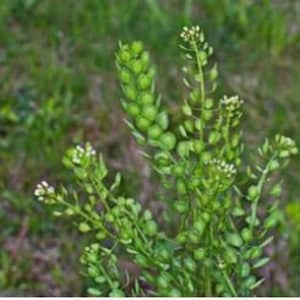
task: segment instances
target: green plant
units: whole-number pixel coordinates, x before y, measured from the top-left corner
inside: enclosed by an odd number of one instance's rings
[[[71,216],[79,230],[85,234],[89,233],[94,242],[84,249],[81,261],[86,267],[85,273],[90,281],[88,292],[92,295],[122,296],[126,295],[193,296],[247,296],[264,281],[256,276],[256,271],[271,260],[264,255],[263,248],[272,241],[271,231],[281,220],[281,215],[277,207],[281,189],[280,183],[269,181],[271,175],[287,164],[290,156],[297,153],[295,143],[289,138],[278,135],[271,141],[267,139],[259,149],[253,167],[242,164],[243,143],[240,125],[242,101],[237,96],[231,97],[224,96],[221,100],[213,99],[213,93],[217,86],[218,67],[210,63],[209,58],[214,52],[204,39],[204,34],[196,27],[184,28],[181,35],[183,52],[186,64],[183,70],[185,74],[184,82],[189,91],[183,102],[181,113],[172,120],[167,109],[161,107],[161,98],[157,95],[154,78],[156,71],[150,60],[149,53],[144,50],[142,42],[134,42],[129,45],[121,45],[116,57],[117,68],[125,98],[121,102],[130,119],[126,121],[139,144],[145,146],[144,156],[150,160],[165,189],[163,199],[168,205],[165,223],[173,226],[159,226],[150,210],[143,210],[139,202],[121,195],[117,189],[121,179],[120,173],[116,175],[112,184],[107,178],[107,170],[102,158],[97,156],[95,151],[88,142],[84,147],[76,146],[68,150],[63,160],[64,165],[72,170],[80,188],[56,190],[45,181],[38,185],[35,194],[40,201],[52,206],[55,216]],[[135,264],[137,271],[134,276],[120,263],[123,258]],[[261,203],[260,198],[270,195],[270,201]]]

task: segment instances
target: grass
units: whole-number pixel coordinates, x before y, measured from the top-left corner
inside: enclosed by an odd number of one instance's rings
[[[41,178],[68,183],[68,177],[60,167],[60,159],[69,144],[90,140],[97,149],[103,153],[111,169],[125,170],[129,175],[123,187],[127,195],[138,189],[143,200],[151,207],[160,211],[150,202],[156,180],[148,172],[147,163],[137,154],[137,148],[121,120],[122,115],[118,100],[120,93],[117,83],[114,62],[114,54],[119,39],[131,41],[141,38],[154,55],[153,60],[157,63],[159,75],[158,87],[163,95],[166,90],[168,104],[175,110],[180,105],[174,101],[182,92],[183,86],[179,80],[180,71],[174,66],[182,61],[176,50],[174,39],[184,24],[199,24],[207,34],[208,39],[220,55],[218,59],[224,88],[219,93],[239,93],[245,100],[246,125],[251,133],[247,138],[256,147],[264,136],[278,131],[294,138],[299,146],[299,86],[298,82],[300,66],[297,56],[299,52],[300,30],[300,5],[295,1],[192,0],[144,1],[92,0],[86,1],[60,0],[2,0],[0,4],[0,137],[0,222],[4,229],[0,237],[0,244],[4,245],[0,260],[0,295],[85,295],[84,284],[76,273],[78,266],[75,254],[85,242],[76,243],[70,224],[55,226],[43,217],[49,213],[33,201],[32,195],[33,187]],[[287,174],[286,202],[299,199],[299,174],[300,160],[298,156]],[[270,294],[299,295],[299,288],[292,280],[275,291],[278,282],[271,280],[265,293]],[[300,272],[292,267],[298,258],[291,256],[286,269],[291,273],[281,275],[298,278]],[[35,253],[41,253],[50,257],[48,261],[39,260],[40,268],[36,268]],[[144,176],[138,180],[135,172],[143,169]],[[280,259],[273,268],[280,271]],[[48,178],[50,173],[55,174],[55,178]]]

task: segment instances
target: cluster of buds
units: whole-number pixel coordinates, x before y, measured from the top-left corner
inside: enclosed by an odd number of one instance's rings
[[[55,191],[54,187],[50,186],[46,181],[42,181],[42,182],[38,184],[34,192],[34,194],[40,202],[41,201],[49,203],[54,201]]]
[[[238,96],[234,96],[227,98],[229,97],[225,96],[221,99],[221,102],[225,107],[226,110],[230,112],[238,111],[243,103],[243,100],[239,99],[239,97]]]
[[[226,178],[230,178],[236,174],[236,169],[234,165],[232,164],[228,164],[224,161],[217,159],[212,159],[209,163],[212,165],[214,165],[216,169],[217,170],[221,173],[225,175]]]
[[[197,41],[203,42],[204,38],[204,36],[202,32],[201,31],[199,26],[193,26],[189,28],[185,26],[183,29],[182,33],[180,35],[184,42],[188,42],[189,43]]]
[[[83,148],[82,146],[78,145],[73,149],[72,158],[72,162],[79,165],[83,163],[81,162],[86,159],[88,159],[95,156],[96,154],[96,152],[92,147],[90,143],[86,143],[85,147]]]
[[[278,135],[275,136],[275,141],[278,146],[280,150],[279,156],[283,158],[288,157],[291,155],[294,155],[298,153],[298,149],[296,145],[295,141],[288,137]]]

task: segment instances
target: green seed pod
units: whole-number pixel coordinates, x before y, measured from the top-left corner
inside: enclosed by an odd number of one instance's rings
[[[198,232],[194,230],[190,231],[189,230],[188,237],[189,242],[196,244],[199,244],[200,240],[200,236]]]
[[[187,239],[187,236],[185,232],[182,232],[178,234],[176,238],[177,241],[182,244],[183,242],[184,244]]]
[[[205,108],[207,109],[211,109],[213,106],[213,99],[209,98],[205,100]]]
[[[182,297],[182,296],[181,292],[177,289],[175,288],[173,288],[169,291],[168,296],[169,297]]]
[[[256,186],[250,186],[248,190],[248,196],[249,200],[253,201],[254,200],[255,200],[259,193],[258,187]]]
[[[242,278],[243,278],[247,277],[250,273],[251,269],[248,263],[246,262],[242,264],[240,270],[240,274]]]
[[[191,107],[187,104],[186,104],[182,106],[182,110],[184,114],[184,115],[188,116],[192,116],[192,111]]]
[[[164,130],[166,130],[168,127],[169,123],[168,116],[166,112],[162,112],[157,116],[156,121],[156,123]]]
[[[149,128],[151,124],[149,120],[143,117],[139,117],[138,119],[137,117],[136,124],[137,128],[141,130],[141,131],[145,131]]]
[[[264,227],[265,229],[269,229],[273,228],[278,224],[279,220],[278,214],[276,211],[270,215],[265,221],[264,223]]]
[[[195,259],[200,261],[204,259],[206,252],[204,248],[199,248],[195,250],[194,253],[194,257]]]
[[[231,264],[236,264],[237,262],[237,256],[235,251],[231,248],[227,248],[225,254],[225,259],[226,263]]]
[[[123,87],[123,91],[127,99],[132,100],[136,100],[136,99],[137,94],[135,88],[132,86],[128,85]]]
[[[200,234],[202,234],[203,233],[206,226],[205,222],[200,218],[198,218],[193,225],[193,228]]]
[[[193,140],[193,146],[195,153],[199,154],[200,153],[202,152],[204,148],[204,144],[199,140],[195,140],[194,142]]]
[[[109,297],[124,297],[125,295],[123,291],[117,288],[113,289],[109,294]]]
[[[89,287],[87,291],[89,295],[96,297],[98,297],[102,295],[102,292],[99,290],[93,287]]]
[[[131,81],[131,77],[130,72],[126,71],[128,70],[122,69],[119,74],[119,77],[122,82],[122,83],[127,84],[129,84]]]
[[[181,158],[186,158],[188,155],[191,149],[191,145],[189,141],[182,141],[178,143],[177,148],[177,152]]]
[[[184,122],[184,126],[187,131],[191,133],[193,132],[194,128],[194,124],[192,120],[187,120]]]
[[[130,68],[135,75],[137,75],[143,72],[143,65],[141,61],[140,60],[136,60],[132,62],[130,66]]]
[[[139,106],[134,103],[128,103],[127,107],[126,109],[128,113],[131,117],[135,117],[139,115],[140,114],[140,110]]]
[[[175,202],[174,205],[175,208],[177,212],[182,213],[187,212],[189,210],[189,206],[187,201],[181,200],[179,200]]]
[[[211,144],[215,144],[219,141],[220,137],[220,133],[216,131],[213,131],[209,136],[209,143]]]
[[[176,138],[174,134],[170,132],[165,132],[167,133],[162,134],[160,138],[161,145],[163,149],[170,151],[171,150],[175,147],[176,143]]]
[[[157,164],[161,167],[165,167],[169,165],[170,163],[170,158],[167,152],[166,152],[161,151],[156,154],[155,154],[154,158]]]
[[[144,229],[146,234],[148,234],[150,236],[154,236],[157,232],[157,224],[153,221],[152,220],[148,221],[145,225],[145,228]]]
[[[185,194],[187,193],[187,189],[185,184],[183,180],[179,179],[176,182],[176,189],[179,194]]]
[[[240,207],[235,207],[234,209],[233,207],[232,214],[233,216],[237,216],[237,217],[245,215],[245,213],[244,209],[243,209]]]
[[[185,170],[183,166],[177,164],[177,166],[176,164],[173,168],[173,171],[174,175],[180,177],[184,176],[185,172]]]
[[[136,263],[140,266],[143,267],[147,267],[148,265],[148,260],[144,255],[138,254],[137,254],[135,258]]]
[[[191,189],[195,189],[198,188],[201,182],[200,178],[198,177],[192,177],[191,181],[190,181],[189,185]]]
[[[255,262],[253,266],[254,269],[260,268],[265,265],[270,261],[270,258],[269,257],[266,257],[262,258]]]
[[[184,265],[187,269],[188,270],[192,272],[194,272],[196,270],[197,266],[195,262],[192,258],[188,257],[187,256],[184,260]]]
[[[122,49],[124,50],[121,50],[119,54],[119,59],[120,57],[121,62],[125,64],[126,63],[131,59],[131,56],[128,50]]]
[[[204,120],[208,121],[212,118],[213,114],[214,113],[210,110],[206,110],[204,111],[203,112],[203,116]]]
[[[152,215],[151,210],[150,212],[147,208],[144,212],[143,216],[146,221],[148,221],[152,219]]]
[[[87,271],[89,276],[93,277],[94,278],[98,276],[99,274],[100,276],[99,271],[95,266],[90,266]]]
[[[203,152],[202,155],[202,159],[204,163],[208,163],[211,159],[212,157],[210,152]]]
[[[80,222],[78,229],[79,227],[79,231],[84,232],[82,233],[88,232],[92,229],[90,227],[87,223],[83,222],[81,224]]]
[[[141,103],[146,106],[147,105],[153,104],[154,100],[154,95],[149,93],[143,93],[141,97]]]
[[[235,247],[241,247],[243,243],[241,238],[240,237],[237,233],[227,233],[226,236],[226,240],[227,242]]]
[[[203,126],[203,123],[201,119],[197,119],[195,122],[195,128],[200,131]]]
[[[250,288],[254,283],[255,285],[256,280],[255,276],[249,276],[249,277],[245,279],[244,284],[246,288]]]
[[[142,53],[141,57],[141,61],[143,65],[144,70],[148,69],[150,62],[150,57],[149,53],[145,51],[145,52]]]
[[[162,133],[162,129],[157,125],[155,124],[151,126],[148,131],[148,135],[150,139],[155,139],[159,138]]]
[[[143,49],[143,43],[139,41],[134,41],[131,46],[131,51],[134,55],[138,56],[137,55],[141,54],[141,53]]]
[[[169,281],[170,283],[169,277],[166,273],[162,273],[158,276],[157,281],[157,286],[158,284],[159,288],[164,289],[168,289],[169,287]]]
[[[151,105],[146,105],[148,106],[143,107],[142,111],[142,115],[150,121],[156,120],[155,119],[157,115],[157,111],[156,107]]]
[[[255,259],[261,256],[263,251],[262,252],[262,248],[260,247],[255,247],[251,249],[250,252],[250,257],[251,259]]]
[[[99,240],[104,240],[106,237],[106,232],[105,231],[101,231],[96,234],[96,238]]]
[[[152,82],[152,77],[148,75],[140,75],[137,82],[138,88],[142,90],[145,90],[149,88]]]
[[[253,238],[251,230],[248,228],[244,228],[241,233],[242,237],[245,242],[250,242],[252,239]]]

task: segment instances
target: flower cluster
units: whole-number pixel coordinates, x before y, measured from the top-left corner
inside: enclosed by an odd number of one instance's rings
[[[42,181],[41,183],[37,184],[37,186],[34,192],[34,194],[40,202],[41,201],[48,202],[49,204],[52,200],[53,202],[53,196],[55,196],[55,191],[54,187],[50,186],[46,181]]]
[[[204,40],[204,36],[200,29],[201,28],[197,25],[198,26],[193,26],[189,28],[185,26],[183,29],[182,34],[181,32],[180,36],[183,40],[185,42],[191,43],[200,40],[201,42]]]
[[[231,112],[239,110],[242,104],[243,104],[243,100],[239,99],[239,97],[238,96],[234,96],[230,97],[225,96],[221,99],[221,103],[225,106],[225,109]]]
[[[90,143],[86,143],[84,147],[77,145],[74,149],[72,155],[72,162],[75,164],[80,165],[85,160],[87,160],[96,155],[96,152],[92,147]]]
[[[233,164],[228,164],[224,161],[217,159],[212,159],[209,163],[214,166],[216,167],[216,169],[222,173],[223,173],[226,178],[230,178],[235,175],[237,170]]]

